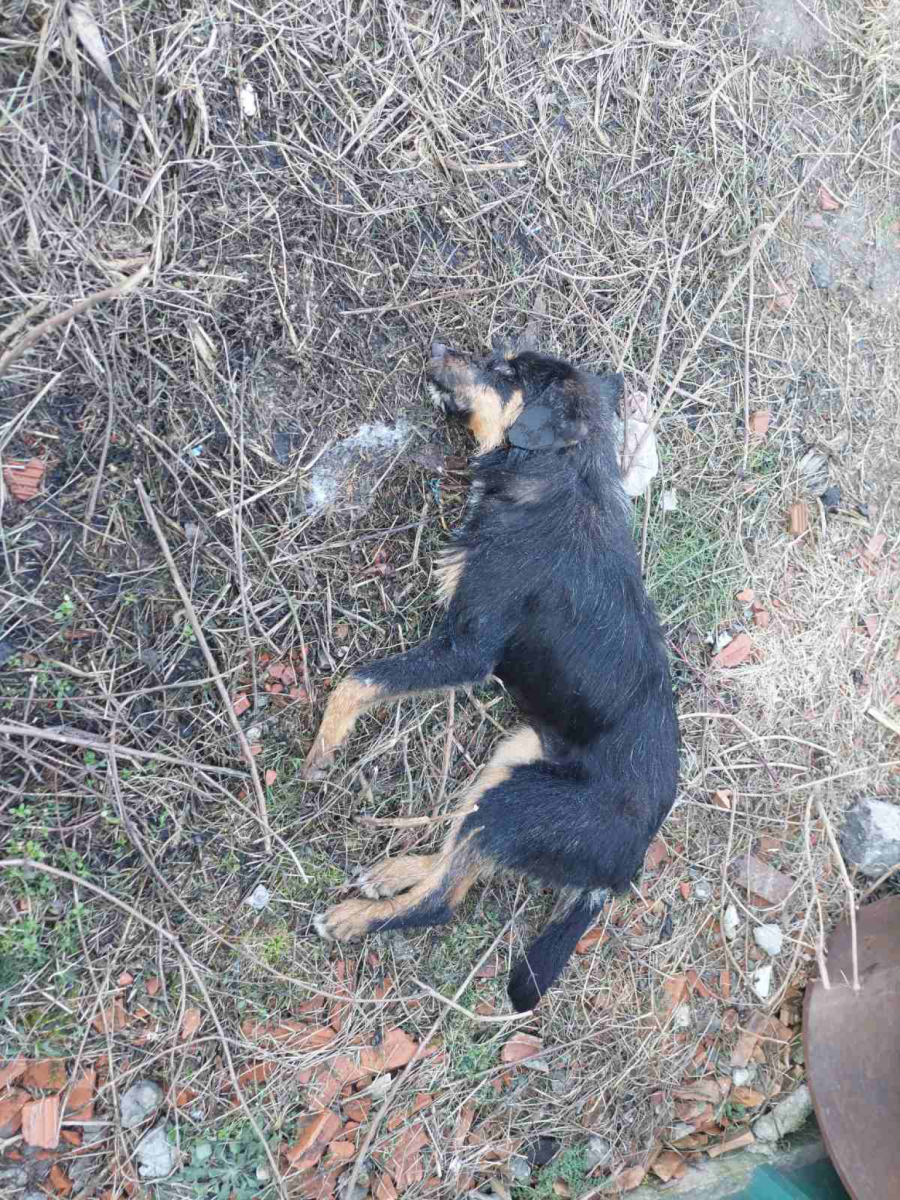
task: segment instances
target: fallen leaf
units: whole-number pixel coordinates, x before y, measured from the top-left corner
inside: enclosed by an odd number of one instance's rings
[[[0,1097],[0,1138],[9,1138],[18,1132],[22,1124],[22,1108],[31,1098],[28,1092],[19,1088],[12,1088]]]
[[[27,1062],[23,1078],[23,1083],[26,1087],[49,1090],[59,1090],[65,1087],[67,1082],[67,1074],[63,1059],[49,1058]]]
[[[350,632],[350,627],[348,623],[344,622],[339,622],[334,626],[334,631],[336,639],[341,640],[346,640]]]
[[[57,1194],[65,1196],[72,1191],[74,1186],[67,1173],[59,1163],[55,1163],[50,1167],[49,1180]]]
[[[608,940],[608,936],[602,925],[597,925],[591,929],[577,942],[575,950],[577,954],[586,954],[593,950],[596,946],[604,944]]]
[[[825,228],[825,220],[820,213],[809,213],[803,221],[803,227],[807,229],[819,230]]]
[[[247,695],[241,695],[234,699],[232,707],[234,714],[237,717],[241,716],[250,706],[251,702]]]
[[[682,897],[685,901],[689,900],[691,895],[691,885],[687,882],[681,882],[679,885],[679,890]]]
[[[782,280],[776,277],[772,277],[771,282],[773,289],[773,293],[767,304],[768,311],[773,313],[779,311],[789,311],[797,299],[798,293],[792,280]],[[768,413],[766,413],[766,427],[760,433],[764,435],[768,427]],[[754,432],[751,420],[751,433]]]
[[[372,1098],[365,1096],[354,1096],[343,1104],[343,1112],[350,1119],[359,1123],[363,1123],[367,1118],[372,1106]]]
[[[328,1149],[329,1155],[341,1161],[345,1162],[354,1158],[356,1153],[356,1147],[354,1143],[350,1141],[334,1141],[329,1144]]]
[[[381,1175],[376,1185],[374,1193],[375,1200],[397,1200],[398,1194],[397,1190],[389,1175]]]
[[[766,628],[769,626],[771,619],[771,614],[766,610],[759,610],[754,612],[753,617],[754,626],[760,628]]]
[[[262,1084],[277,1068],[277,1063],[271,1060],[254,1064],[238,1073],[238,1081],[241,1086],[245,1086],[251,1084]]]
[[[731,993],[731,974],[730,970],[722,970],[719,976],[719,983],[721,995],[724,1000],[729,1000]]]
[[[750,416],[749,425],[751,434],[757,437],[763,436],[768,432],[770,420],[770,413],[768,408],[754,411]]]
[[[660,865],[668,860],[668,850],[663,840],[659,838],[655,838],[648,848],[645,858],[645,869],[652,870],[657,869]]]
[[[542,1040],[534,1036],[523,1033],[514,1033],[503,1047],[500,1060],[504,1063],[517,1063],[541,1052],[543,1048]]]
[[[666,1014],[670,1014],[683,1003],[687,996],[688,988],[688,981],[686,975],[677,975],[665,979],[663,983],[663,989],[665,996],[664,1010]]]
[[[402,1132],[398,1137],[391,1153],[384,1164],[394,1181],[399,1192],[401,1193],[424,1178],[424,1168],[419,1151],[430,1143],[424,1128],[420,1123]]]
[[[5,1063],[0,1068],[0,1088],[4,1088],[8,1086],[23,1075],[29,1062],[22,1056],[17,1056],[16,1058]]]
[[[99,1033],[103,1034],[108,1030],[112,1032],[118,1032],[127,1027],[128,1019],[123,1003],[120,999],[115,999],[101,1009],[91,1022],[93,1028]]]
[[[119,976],[117,980],[118,987],[129,987],[134,981],[134,977],[132,973],[128,971],[123,971]]]
[[[736,593],[735,599],[743,605],[751,605],[755,598],[755,591],[751,588],[746,588]]]
[[[94,1106],[93,1101],[96,1084],[96,1070],[91,1068],[82,1072],[71,1088],[66,1101],[65,1110],[66,1117],[73,1120],[88,1121],[93,1119]]]
[[[552,1188],[553,1194],[561,1198],[561,1200],[568,1200],[572,1195],[571,1188],[564,1179],[559,1178],[553,1181]]]
[[[620,1171],[615,1177],[615,1183],[620,1191],[625,1192],[636,1189],[643,1181],[646,1175],[646,1169],[637,1165]]]
[[[747,1066],[759,1041],[766,1029],[767,1019],[763,1013],[754,1013],[751,1017],[745,1030],[741,1033],[731,1057],[730,1064],[732,1068],[743,1068]]]
[[[790,877],[772,868],[755,856],[748,853],[733,860],[728,868],[733,881],[746,890],[762,897],[772,905],[782,904],[792,892],[794,884]]]
[[[724,668],[732,668],[738,666],[748,658],[753,648],[752,642],[746,633],[740,633],[712,658],[712,664]]]
[[[788,531],[792,537],[800,537],[809,531],[809,512],[808,507],[804,501],[798,501],[791,505],[788,512]]]
[[[719,789],[713,792],[712,800],[713,806],[726,810],[730,810],[732,802],[732,791],[725,789]]]
[[[154,976],[149,978],[148,978],[145,985],[147,993],[152,997],[157,995],[162,985],[162,980],[158,977]]]
[[[198,1098],[199,1093],[189,1087],[183,1087],[177,1093],[174,1098],[174,1103],[175,1107],[180,1108],[184,1107],[191,1103]]]
[[[297,1140],[285,1150],[285,1157],[290,1165],[298,1170],[305,1170],[317,1163],[323,1154],[328,1143],[333,1140],[341,1127],[341,1120],[335,1113],[325,1110],[307,1118],[300,1123]]]
[[[732,1090],[731,1099],[735,1102],[747,1108],[753,1108],[758,1107],[763,1104],[766,1100],[765,1094],[757,1090],[747,1086],[737,1086]]]
[[[615,428],[618,461],[622,478],[623,490],[631,497],[642,495],[659,471],[659,460],[655,432],[646,421],[629,416],[627,424],[617,420]]]
[[[88,5],[80,2],[74,2],[69,5],[69,18],[71,27],[77,38],[93,63],[109,82],[115,86],[115,78],[100,29]]]
[[[715,1158],[727,1152],[743,1148],[754,1144],[756,1139],[752,1131],[746,1130],[745,1132],[729,1137],[718,1143],[707,1146],[706,1151],[711,1158]]]
[[[3,478],[12,497],[23,502],[33,499],[40,493],[41,485],[45,470],[45,465],[42,460],[34,458],[28,461],[22,460],[10,460],[3,466]]]
[[[275,782],[277,778],[277,771],[274,769],[268,769],[265,773],[265,785],[270,788]]]
[[[380,1074],[406,1065],[412,1058],[419,1045],[401,1029],[395,1028],[388,1031],[377,1048],[365,1048],[360,1055],[360,1068],[375,1074]]]
[[[671,1149],[659,1155],[652,1165],[651,1170],[662,1182],[666,1183],[675,1178],[680,1177],[680,1173],[685,1173],[687,1165],[681,1155]]]
[[[59,1143],[59,1118],[60,1102],[58,1094],[25,1103],[22,1109],[22,1135],[27,1145],[44,1149],[55,1149]]]
[[[825,185],[821,185],[817,194],[817,198],[820,209],[827,212],[839,211],[843,205],[836,199]]]
[[[474,1104],[466,1104],[460,1111],[451,1141],[452,1149],[462,1150],[474,1120],[476,1110]]]
[[[190,1007],[185,1010],[181,1026],[180,1035],[181,1040],[184,1041],[191,1039],[199,1029],[202,1022],[202,1015],[201,1010],[197,1007]]]

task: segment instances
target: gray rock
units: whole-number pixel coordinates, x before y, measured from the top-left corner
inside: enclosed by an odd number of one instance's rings
[[[707,880],[703,879],[697,879],[693,885],[693,897],[699,902],[706,902],[712,899],[713,893],[713,889]]]
[[[770,964],[766,964],[757,968],[752,977],[752,987],[756,995],[762,1000],[767,999],[771,993],[772,975],[773,969]]]
[[[611,1161],[613,1153],[611,1144],[605,1139],[596,1135],[590,1138],[585,1151],[585,1171],[588,1172],[599,1166],[605,1165]]]
[[[758,1119],[753,1126],[753,1131],[759,1141],[773,1142],[801,1128],[812,1112],[812,1101],[809,1089],[805,1083],[793,1093],[774,1107],[770,1113]]]
[[[0,1169],[0,1184],[10,1187],[22,1187],[26,1185],[28,1176],[24,1167],[16,1166]]]
[[[178,1153],[175,1146],[169,1143],[167,1136],[167,1127],[164,1121],[153,1128],[140,1140],[135,1149],[135,1156],[139,1164],[139,1176],[144,1179],[160,1179],[171,1173],[178,1159]]]
[[[163,1089],[151,1080],[139,1080],[128,1089],[121,1098],[120,1109],[120,1120],[124,1129],[134,1128],[154,1114],[163,1101]]]
[[[770,956],[776,956],[781,952],[783,944],[783,934],[779,924],[765,924],[755,927],[753,931],[753,936],[757,946]]]
[[[734,939],[737,933],[741,923],[739,915],[736,907],[733,903],[726,906],[722,920],[722,930],[725,937],[729,940]]]
[[[815,259],[810,264],[810,272],[817,287],[821,289],[830,289],[833,285],[833,276],[830,264],[824,259]]]
[[[525,1181],[530,1179],[533,1170],[527,1160],[522,1155],[514,1154],[509,1159],[509,1166],[513,1179],[519,1181]]]
[[[841,834],[841,845],[845,857],[869,877],[876,878],[900,861],[900,807],[890,802],[870,798],[859,801],[851,807],[847,814]]]

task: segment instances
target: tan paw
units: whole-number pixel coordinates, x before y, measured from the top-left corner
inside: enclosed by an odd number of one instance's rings
[[[373,925],[375,915],[372,910],[377,907],[367,900],[350,899],[315,917],[313,922],[317,933],[326,940],[345,941],[365,936]]]

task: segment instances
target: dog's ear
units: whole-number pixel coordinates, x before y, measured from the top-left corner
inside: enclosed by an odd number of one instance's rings
[[[589,430],[587,422],[575,417],[562,417],[547,405],[534,404],[527,406],[508,431],[509,442],[514,446],[528,450],[560,449],[577,444],[587,437]]]
[[[588,395],[593,400],[607,404],[611,410],[616,411],[624,391],[624,378],[622,374],[617,372],[606,373],[601,375],[586,371],[581,374],[586,384]]]

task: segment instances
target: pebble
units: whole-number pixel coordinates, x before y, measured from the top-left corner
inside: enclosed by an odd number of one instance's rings
[[[530,1179],[532,1172],[532,1168],[526,1159],[521,1155],[511,1155],[509,1162],[509,1166],[513,1179],[520,1182]]]
[[[870,878],[877,878],[900,860],[900,805],[874,798],[868,798],[856,802],[847,813],[840,837],[843,855]]]
[[[247,898],[246,903],[255,911],[261,911],[267,907],[271,899],[271,892],[262,884],[258,884],[251,894]]]
[[[759,998],[763,1000],[767,999],[770,995],[773,969],[770,964],[765,964],[757,969],[754,973],[752,979],[752,986],[754,991]]]
[[[177,1149],[167,1140],[167,1127],[164,1122],[151,1129],[140,1141],[135,1148],[135,1156],[140,1166],[139,1173],[142,1179],[157,1179],[165,1177],[173,1170],[177,1160]]]
[[[722,920],[722,930],[725,937],[729,940],[733,940],[738,932],[741,922],[735,905],[732,903],[727,906],[724,912]]]
[[[606,1165],[611,1161],[613,1152],[611,1143],[602,1137],[595,1135],[590,1138],[585,1151],[584,1166],[586,1174],[596,1167]]]
[[[163,1100],[163,1089],[151,1080],[139,1080],[122,1095],[120,1107],[120,1118],[123,1128],[129,1129],[137,1126],[156,1112]]]
[[[753,1131],[759,1141],[773,1142],[801,1128],[812,1112],[812,1100],[808,1086],[804,1084],[784,1100],[777,1104],[771,1112],[759,1118],[753,1125]]]
[[[706,902],[712,899],[713,894],[713,890],[709,882],[704,879],[697,879],[693,885],[693,897],[699,902]]]
[[[691,1009],[689,1004],[681,1004],[675,1011],[673,1015],[673,1026],[677,1029],[685,1029],[690,1028],[692,1021]]]
[[[732,1079],[734,1087],[742,1087],[748,1085],[755,1076],[757,1072],[755,1065],[754,1067],[736,1068],[732,1069]]]
[[[754,940],[759,948],[763,950],[767,955],[774,957],[781,952],[783,944],[783,934],[779,925],[773,923],[760,925],[754,928],[753,933]]]

